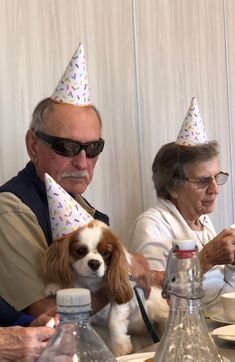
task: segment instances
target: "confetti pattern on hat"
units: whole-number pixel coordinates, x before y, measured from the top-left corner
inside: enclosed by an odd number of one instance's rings
[[[87,106],[91,105],[89,90],[88,77],[86,62],[84,54],[84,48],[81,42],[73,56],[56,88],[53,93],[51,97],[54,101],[61,103],[72,104],[78,106]]]
[[[197,98],[193,97],[188,111],[178,136],[176,140],[176,144],[182,145],[185,146],[194,146],[199,144],[208,143],[208,140],[206,135],[204,126],[197,103],[196,99]]]
[[[51,225],[53,240],[66,235],[86,224],[94,218],[82,208],[80,204],[67,193],[60,185],[56,183],[54,179],[46,173],[45,176],[45,180],[46,188],[48,203]]]

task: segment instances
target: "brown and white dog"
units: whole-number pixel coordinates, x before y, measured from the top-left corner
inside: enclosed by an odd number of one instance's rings
[[[109,346],[115,356],[125,355],[132,352],[131,336],[126,333],[135,334],[140,334],[145,328],[136,298],[133,294],[132,284],[129,279],[130,265],[132,256],[124,247],[120,239],[112,233],[111,229],[104,223],[96,220],[92,220],[86,225],[65,237],[57,240],[48,248],[45,261],[45,274],[48,285],[46,291],[46,295],[55,294],[58,289],[70,287],[80,287],[87,288],[94,293],[101,289],[104,285],[108,285],[110,292],[110,302],[107,314],[107,307],[97,314],[99,314],[99,319],[106,319],[102,324],[106,323],[109,330]],[[146,301],[142,292],[142,299],[146,310],[151,320],[158,323],[166,319],[168,314],[168,306],[161,296],[161,288],[156,286],[151,288],[150,296]],[[98,319],[94,317],[97,323]]]

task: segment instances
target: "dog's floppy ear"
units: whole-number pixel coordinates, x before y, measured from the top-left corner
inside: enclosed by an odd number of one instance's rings
[[[43,266],[45,278],[49,283],[55,283],[60,285],[60,287],[66,288],[71,286],[72,282],[72,272],[70,264],[70,243],[73,237],[74,233],[72,233],[66,236],[55,241],[51,244],[46,253],[44,260],[44,264]]]
[[[127,260],[124,249],[124,247],[119,239],[115,235],[111,234],[113,250],[112,252],[111,259],[107,272],[107,278],[109,286],[115,298],[115,302],[119,304],[123,304],[129,302],[132,298],[133,292],[129,278],[129,268]],[[110,240],[110,237],[107,239]]]

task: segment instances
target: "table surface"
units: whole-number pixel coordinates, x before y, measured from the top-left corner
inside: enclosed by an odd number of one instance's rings
[[[231,362],[235,362],[235,342],[234,342],[223,340],[215,336],[213,337],[215,341],[215,342],[218,347],[218,350],[221,355],[222,356],[227,358]],[[207,322],[208,327],[211,332],[213,329],[221,327],[227,324],[225,324],[213,321],[208,319]],[[155,344],[150,346],[142,350],[141,351],[141,352],[145,352],[156,351],[158,343]]]

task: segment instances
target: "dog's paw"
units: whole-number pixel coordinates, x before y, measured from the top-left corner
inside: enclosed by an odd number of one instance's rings
[[[129,335],[119,335],[118,338],[110,342],[110,346],[111,350],[115,357],[117,357],[129,354],[131,353],[133,349],[131,341],[131,336]]]
[[[59,285],[57,284],[48,284],[45,289],[44,292],[45,296],[55,296],[58,290],[61,289]]]

